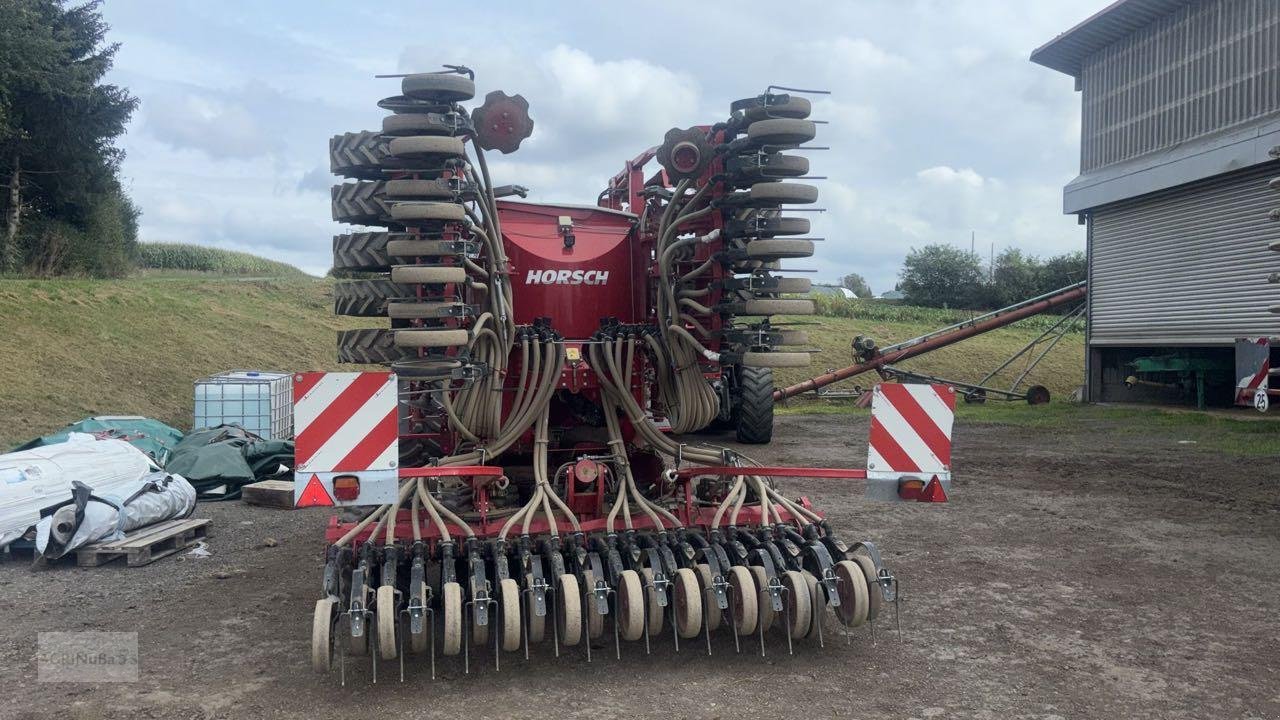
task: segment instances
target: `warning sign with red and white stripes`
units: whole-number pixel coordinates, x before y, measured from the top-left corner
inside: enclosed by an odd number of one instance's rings
[[[347,472],[394,469],[398,456],[398,426],[397,385],[395,376],[385,372],[314,372],[294,375],[295,451],[296,470],[308,473]]]
[[[949,480],[951,461],[951,440],[955,403],[955,390],[946,385],[903,384],[886,383],[876,386],[872,402],[872,417],[868,453],[868,478],[887,480],[905,477],[919,477],[927,480],[934,476],[943,481]]]

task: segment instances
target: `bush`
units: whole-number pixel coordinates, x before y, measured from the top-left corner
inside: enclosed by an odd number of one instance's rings
[[[248,253],[203,246],[174,243],[141,243],[136,246],[135,261],[138,267],[144,269],[218,273],[229,275],[283,277],[305,277],[305,272],[289,264],[264,258]]]

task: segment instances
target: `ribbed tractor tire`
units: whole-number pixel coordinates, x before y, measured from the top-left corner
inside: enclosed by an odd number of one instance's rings
[[[735,433],[738,442],[749,444],[764,444],[771,441],[774,421],[773,377],[771,368],[742,366],[738,370],[739,383]],[[759,353],[746,353],[750,355]]]
[[[382,169],[381,163],[390,153],[387,139],[380,133],[368,131],[334,135],[329,142],[330,166],[333,174],[351,178],[379,177]]]
[[[396,179],[386,181],[384,191],[385,197],[400,200],[425,199],[440,199],[451,200],[455,198],[457,194],[450,184],[448,180],[442,179]]]
[[[372,272],[387,270],[390,264],[390,258],[387,251],[389,232],[363,232],[338,235],[333,236],[333,266],[335,270],[367,271]]]
[[[465,270],[457,266],[404,265],[393,267],[391,271],[391,280],[397,283],[420,284],[436,284],[459,283],[464,282],[466,278]]]
[[[812,121],[802,119],[780,118],[759,120],[748,125],[747,137],[757,145],[766,145],[789,146],[799,145],[813,139],[816,135],[816,126]]]
[[[761,260],[787,259],[811,257],[815,251],[813,241],[796,239],[757,239],[746,244],[745,248],[747,256],[752,259]]]
[[[448,116],[437,113],[406,113],[389,115],[383,118],[382,131],[384,135],[400,136],[409,135],[455,135],[461,128],[460,124],[449,122],[446,117],[459,118],[455,113]]]
[[[757,155],[753,156],[758,158],[758,164],[745,164],[732,174],[738,182],[765,182],[777,179],[799,177],[808,174],[811,165],[808,157],[778,153],[770,153],[762,156]]]
[[[388,143],[388,147],[391,154],[397,157],[441,156],[462,158],[466,156],[463,142],[460,138],[444,136],[406,136],[391,138]]]
[[[399,347],[395,343],[394,331],[385,329],[361,329],[353,330],[339,331],[337,337],[338,361],[344,363],[386,365],[417,358],[417,354],[410,348]]]
[[[460,102],[472,99],[475,94],[475,84],[470,78],[454,73],[424,73],[405,76],[402,80],[402,91],[405,95],[413,98],[450,103]]]
[[[416,294],[413,286],[398,284],[386,279],[371,279],[335,283],[334,288],[334,311],[336,315],[362,317],[375,317],[386,316],[388,303],[391,299],[412,297]]]
[[[460,204],[436,202],[414,202],[399,202],[392,204],[389,208],[390,217],[395,221],[408,224],[420,222],[461,222],[465,217],[465,208]]]
[[[799,352],[745,352],[743,356],[742,363],[744,367],[757,368],[783,368],[806,367],[810,365],[811,359],[809,353]]]
[[[389,217],[384,191],[384,183],[379,181],[362,181],[351,183],[343,183],[335,185],[331,188],[331,213],[333,221],[361,225],[375,225],[385,223]]]
[[[752,122],[772,118],[784,118],[803,119],[809,117],[812,110],[812,103],[806,98],[795,96],[788,96],[788,101],[766,105],[758,98],[733,103],[732,109],[741,109],[746,119]]]
[[[818,188],[812,185],[790,182],[762,182],[750,187],[750,199],[753,204],[807,204],[816,202],[818,197]]]
[[[742,311],[734,313],[740,315],[764,316],[773,315],[812,315],[814,311],[814,304],[812,300],[804,299],[754,299],[742,303]]]
[[[769,289],[768,292],[779,294],[801,294],[810,292],[812,289],[812,281],[808,278],[795,278],[787,277],[785,278],[777,278],[777,282],[774,288]]]

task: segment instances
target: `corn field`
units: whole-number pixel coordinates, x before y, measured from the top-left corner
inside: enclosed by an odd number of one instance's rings
[[[934,308],[899,304],[880,300],[838,297],[830,295],[817,295],[812,297],[815,304],[815,314],[822,316],[848,318],[869,321],[900,323],[919,323],[939,328],[971,319],[989,312],[985,310],[969,310]],[[1017,322],[1012,327],[1037,330],[1046,329],[1059,320],[1060,316],[1055,314],[1041,314]],[[1083,332],[1083,323],[1078,323],[1072,332]],[[1070,308],[1063,308],[1065,313]]]
[[[248,253],[209,247],[175,243],[138,243],[136,254],[136,264],[140,269],[218,273],[230,275],[284,277],[302,277],[306,274],[292,265],[256,256]]]

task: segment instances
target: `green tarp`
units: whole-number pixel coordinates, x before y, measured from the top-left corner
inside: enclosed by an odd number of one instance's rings
[[[183,476],[195,487],[201,500],[238,499],[242,485],[284,474],[292,468],[294,460],[294,445],[292,441],[266,440],[237,426],[223,425],[217,427],[192,431],[174,449],[166,470]]]
[[[35,439],[13,450],[20,451],[65,442],[70,433],[85,433],[125,440],[153,458],[161,467],[165,466],[173,449],[184,439],[182,432],[157,420],[139,416],[98,416],[85,419],[67,426],[59,432]]]

